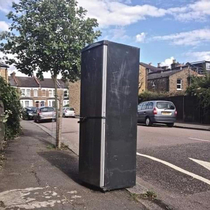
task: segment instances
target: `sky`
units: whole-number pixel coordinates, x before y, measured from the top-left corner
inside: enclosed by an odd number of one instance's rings
[[[140,47],[140,61],[146,63],[152,63],[152,65],[157,66],[157,63],[161,63],[162,66],[171,64],[174,59],[180,63],[192,62],[204,60],[210,60],[210,0],[78,0],[78,5],[84,7],[87,11],[87,16],[98,20],[99,28],[102,32],[102,36],[98,40],[108,40],[137,47]],[[4,30],[8,30],[10,24],[5,16],[11,9],[12,0],[0,0],[0,32]],[[13,70],[16,68],[12,67],[9,69]]]

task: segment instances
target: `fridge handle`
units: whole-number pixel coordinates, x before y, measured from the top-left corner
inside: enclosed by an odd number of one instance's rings
[[[78,123],[82,123],[89,119],[106,119],[106,117],[100,116],[90,116],[86,117],[80,117],[80,121],[79,119]]]

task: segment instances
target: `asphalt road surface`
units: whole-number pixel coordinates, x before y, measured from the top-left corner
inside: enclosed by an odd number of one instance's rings
[[[171,209],[210,209],[210,131],[204,131],[176,128],[169,128],[165,126],[155,125],[151,127],[147,127],[143,125],[138,125],[137,152],[137,176],[141,179],[141,184],[147,187],[151,191],[155,192],[159,198],[171,207]],[[63,126],[62,133],[66,140],[73,141],[78,143],[79,135],[78,136],[79,126],[77,123],[78,119],[73,119],[69,118],[67,119],[63,119]],[[52,123],[42,123],[43,126],[49,129],[56,128]]]

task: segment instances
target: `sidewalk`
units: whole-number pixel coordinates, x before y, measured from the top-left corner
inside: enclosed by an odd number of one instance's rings
[[[97,210],[110,210],[127,209],[134,210],[147,209],[140,203],[135,201],[135,199],[125,190],[119,190],[105,193],[83,186],[78,179],[78,156],[68,150],[63,151],[53,149],[54,139],[49,135],[38,127],[33,124],[26,121],[22,121],[23,131],[23,135],[13,141],[10,141],[9,146],[5,152],[6,160],[4,165],[0,172],[0,210],[9,209],[42,209],[69,210],[74,209],[78,210],[82,209]]]
[[[181,128],[190,129],[201,130],[210,131],[210,125],[195,124],[191,123],[184,123],[176,122],[174,125],[174,127]]]

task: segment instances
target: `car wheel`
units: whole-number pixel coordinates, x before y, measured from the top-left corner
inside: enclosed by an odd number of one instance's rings
[[[173,127],[174,125],[174,123],[168,123],[167,126],[169,127]]]
[[[146,117],[145,122],[146,126],[151,126],[152,124],[152,123],[149,117]]]

